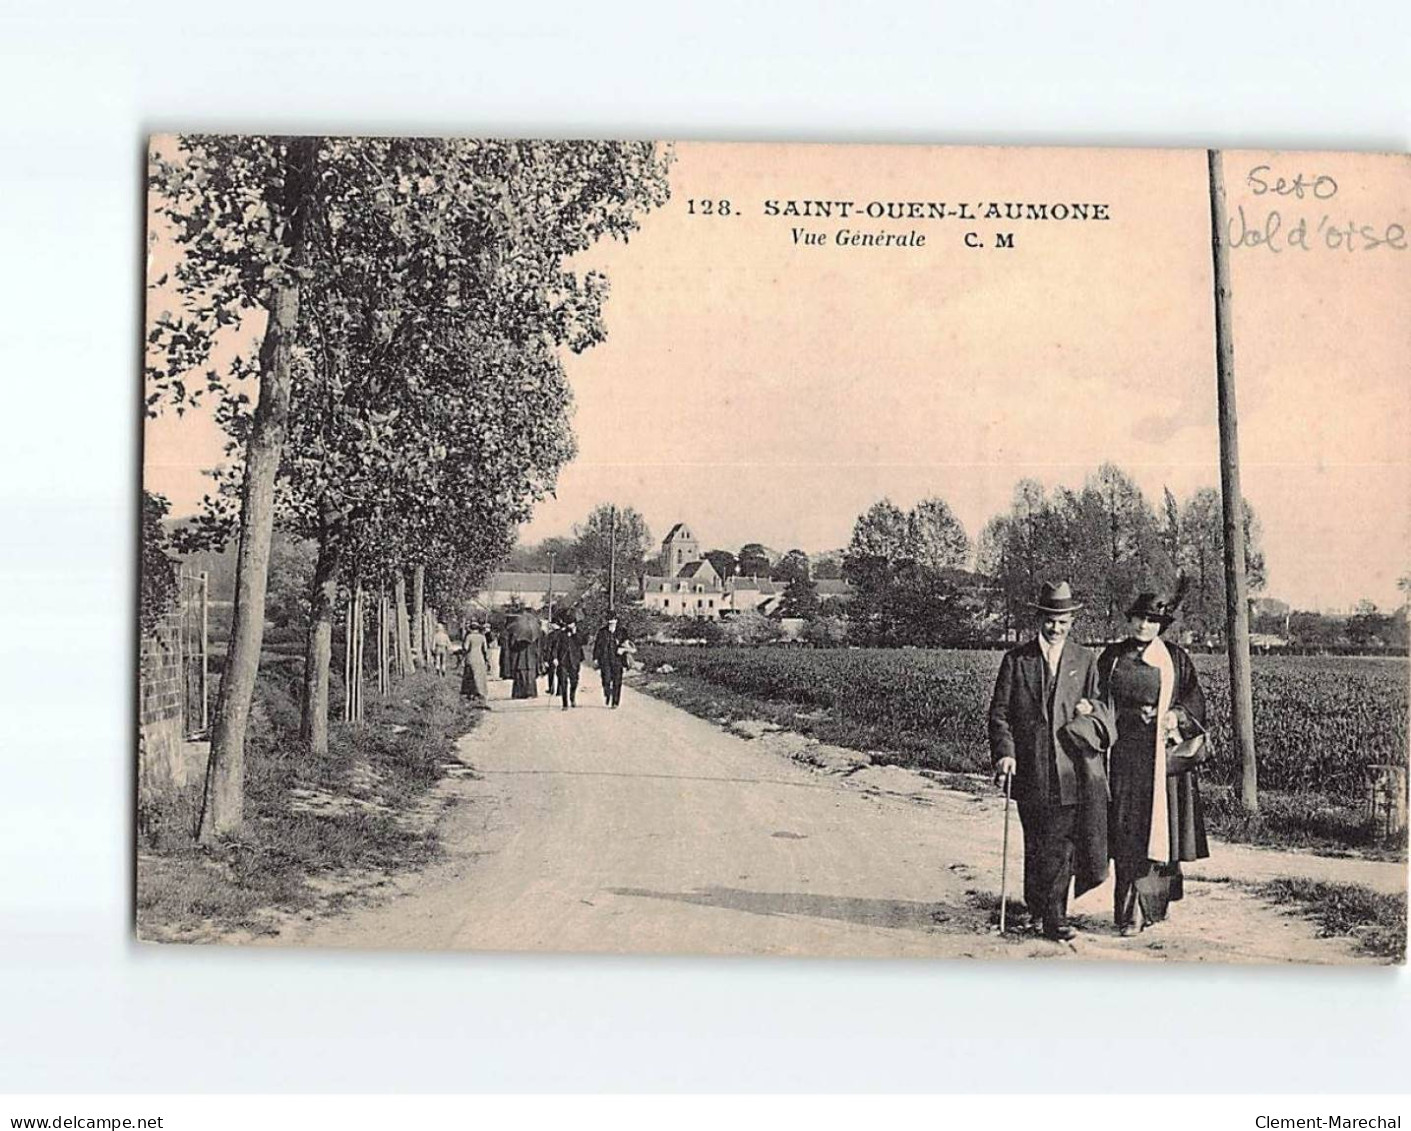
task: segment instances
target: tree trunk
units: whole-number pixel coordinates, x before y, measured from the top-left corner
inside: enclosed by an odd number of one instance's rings
[[[385,582],[379,582],[379,598],[376,621],[376,654],[378,677],[378,694],[385,697],[387,690],[387,605]]]
[[[312,755],[326,755],[328,751],[328,714],[333,612],[337,599],[340,551],[337,536],[325,526],[320,540],[310,598],[310,615],[306,646],[300,737]]]
[[[426,634],[425,586],[425,566],[419,563],[414,567],[412,591],[413,612],[412,616],[413,630],[412,649],[418,663],[422,666],[426,666],[429,643]]]
[[[243,818],[244,743],[262,647],[269,559],[273,527],[275,485],[286,435],[292,388],[292,349],[297,328],[300,296],[298,276],[291,271],[274,291],[266,332],[260,350],[260,389],[245,456],[232,630],[217,702],[210,753],[198,825],[198,837],[203,843],[240,828]],[[283,236],[294,268],[305,260],[305,233],[319,144],[317,138],[294,138],[288,144],[281,210],[289,219]]]

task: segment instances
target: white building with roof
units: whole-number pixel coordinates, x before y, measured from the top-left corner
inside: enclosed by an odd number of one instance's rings
[[[737,576],[722,579],[710,562],[702,557],[699,540],[686,523],[675,523],[663,540],[659,559],[661,573],[643,578],[642,597],[647,608],[664,615],[697,619],[719,619],[748,611],[771,615],[776,613],[788,585],[767,577]],[[843,581],[817,581],[816,586],[820,597],[832,597],[846,600],[852,596],[852,588]]]

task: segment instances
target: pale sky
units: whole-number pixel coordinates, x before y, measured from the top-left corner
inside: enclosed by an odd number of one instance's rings
[[[736,549],[746,540],[819,552],[846,544],[855,516],[886,494],[904,508],[929,495],[945,497],[974,538],[1024,475],[1074,486],[1106,459],[1129,471],[1158,506],[1164,484],[1181,496],[1218,481],[1209,209],[1205,152],[681,144],[671,175],[673,198],[625,245],[606,245],[586,257],[609,273],[608,342],[566,362],[575,392],[579,454],[521,535],[525,541],[566,532],[601,500],[637,507],[659,539],[675,521],[688,521],[705,545]],[[1242,203],[1249,227],[1280,211],[1279,241],[1303,217],[1311,250],[1239,247],[1231,255],[1243,489],[1262,521],[1270,594],[1305,608],[1344,608],[1367,596],[1386,609],[1401,603],[1395,580],[1411,566],[1411,380],[1411,250],[1327,248],[1327,226],[1411,227],[1411,164],[1402,156],[1225,154],[1231,215]],[[764,215],[765,200],[941,201],[979,213],[987,202],[1106,203],[1107,221],[789,219]],[[221,458],[209,419],[189,416],[148,425],[147,482],[189,513],[204,488],[195,472]],[[1275,176],[1334,177],[1338,191],[1325,199],[1256,195],[1246,175],[1262,164]],[[838,230],[924,234],[924,248],[846,248],[832,242]],[[730,217],[689,215],[689,200],[730,199]],[[1013,232],[1014,248],[965,248],[966,231],[991,246],[995,232]],[[792,228],[824,233],[827,246],[796,246]]]

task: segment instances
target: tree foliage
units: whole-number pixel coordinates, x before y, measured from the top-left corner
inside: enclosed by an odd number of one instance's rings
[[[809,581],[811,574],[811,565],[808,555],[800,549],[791,549],[784,554],[772,569],[770,575],[773,580],[789,583],[798,580]]]
[[[170,542],[164,522],[171,504],[164,496],[143,490],[141,516],[141,545],[139,611],[140,629],[145,636],[152,636],[162,620],[172,609],[177,597],[176,563],[170,555]]]
[[[709,562],[719,577],[724,580],[735,575],[738,569],[738,560],[733,552],[717,549],[705,551],[703,558]]]
[[[856,593],[848,612],[855,636],[869,643],[942,645],[959,642],[971,636],[973,611],[956,582],[959,569],[968,559],[969,539],[946,503],[938,498],[925,500],[907,514],[885,497],[857,518],[843,562],[843,574]]]
[[[772,559],[767,549],[761,544],[752,542],[742,546],[738,556],[738,576],[768,578],[772,568]]]
[[[186,529],[187,548],[218,545],[251,520],[245,458],[261,425],[246,390],[258,367],[238,356],[229,366],[212,365],[221,339],[238,329],[253,334],[286,293],[288,386],[279,423],[276,509],[281,525],[320,547],[312,584],[308,666],[322,669],[307,685],[326,684],[331,614],[342,581],[400,576],[415,565],[448,604],[454,587],[478,580],[504,551],[535,500],[545,496],[574,447],[568,425],[570,399],[559,350],[581,351],[605,339],[606,278],[574,267],[575,258],[603,236],[628,238],[643,211],[666,201],[668,155],[649,143],[492,141],[458,139],[190,137],[155,146],[150,179],[157,211],[182,253],[171,279],[153,280],[154,293],[174,289],[181,309],[154,313],[147,341],[148,410],[181,412],[205,396],[216,396],[215,417],[229,437],[226,465],[199,519]],[[289,204],[291,153],[301,160],[297,214]],[[296,213],[299,239],[289,236]]]
[[[819,614],[820,604],[816,583],[812,581],[805,575],[796,574],[788,582],[779,604],[778,613],[781,618],[813,618]]]
[[[603,503],[594,508],[584,522],[574,526],[576,567],[591,589],[608,594],[609,566],[614,562],[615,589],[609,596],[609,604],[622,608],[639,592],[642,579],[648,573],[655,556],[655,545],[649,528],[643,516],[634,507]]]
[[[1035,480],[1017,483],[1009,512],[991,519],[980,537],[977,557],[980,571],[993,582],[998,607],[991,610],[1014,627],[1023,622],[1025,608],[1045,581],[1068,580],[1086,606],[1077,621],[1080,634],[1092,639],[1115,638],[1125,630],[1125,609],[1142,589],[1171,594],[1180,573],[1190,582],[1182,613],[1182,626],[1198,638],[1218,642],[1224,633],[1223,526],[1220,493],[1212,488],[1199,489],[1182,503],[1170,490],[1163,491],[1160,516],[1128,474],[1109,463],[1090,476],[1080,491],[1058,489],[1048,495]],[[1246,564],[1251,594],[1264,586],[1264,563],[1258,522],[1246,501],[1245,508]]]

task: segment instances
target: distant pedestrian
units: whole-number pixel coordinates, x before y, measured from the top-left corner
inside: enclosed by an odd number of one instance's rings
[[[558,670],[556,651],[557,639],[560,632],[560,623],[555,619],[547,624],[541,650],[545,672],[547,676],[547,694],[552,697],[556,693]]]
[[[452,643],[444,623],[438,623],[432,642],[432,651],[435,668],[439,675],[445,676]]]
[[[461,694],[475,701],[478,706],[487,706],[489,661],[486,629],[479,623],[472,623],[467,631],[465,639]]]
[[[584,653],[583,641],[579,635],[576,620],[571,617],[565,619],[553,637],[555,665],[557,669],[558,689],[564,711],[576,706],[576,694]]]
[[[599,630],[594,643],[594,659],[598,666],[602,681],[606,706],[616,709],[620,704],[623,674],[628,661],[628,656],[636,650],[621,625],[615,611],[610,611],[605,625]]]
[[[509,670],[513,682],[512,699],[534,698],[538,696],[537,678],[539,673],[540,647],[542,632],[538,616],[530,612],[522,612],[511,619],[506,628],[506,640],[509,650]]]
[[[502,655],[503,655],[500,638],[492,629],[488,622],[480,622],[480,628],[487,641],[488,671],[489,679],[500,679],[504,678],[501,674]]]
[[[498,662],[495,669],[498,673],[499,680],[509,680],[511,676],[510,664],[511,660],[511,654],[507,620],[498,637]]]

